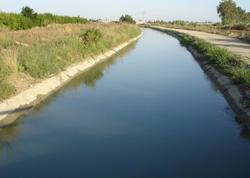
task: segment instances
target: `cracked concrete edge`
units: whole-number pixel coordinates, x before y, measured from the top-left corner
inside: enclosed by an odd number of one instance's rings
[[[21,115],[25,113],[25,112],[12,113],[7,111],[14,111],[19,109],[23,107],[28,107],[37,104],[44,99],[59,89],[65,84],[77,76],[104,60],[107,59],[121,50],[133,42],[139,39],[143,35],[142,31],[140,35],[128,41],[123,43],[112,49],[104,53],[92,58],[92,57],[86,59],[82,62],[69,66],[66,70],[61,72],[41,81],[33,86],[4,101],[0,103],[0,113],[4,113],[0,117],[0,127],[6,126],[14,122]]]

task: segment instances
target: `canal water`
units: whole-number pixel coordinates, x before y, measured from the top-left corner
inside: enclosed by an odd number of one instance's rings
[[[190,53],[175,39],[166,34],[148,29],[143,29],[144,35],[139,41],[131,45],[116,55],[95,67],[72,81],[60,90],[9,127],[0,130],[0,178],[7,178],[51,178],[71,178],[75,177],[98,178],[144,178],[177,177],[181,178],[230,177],[250,178],[250,133],[243,125],[236,122],[234,113],[217,88],[205,74]]]

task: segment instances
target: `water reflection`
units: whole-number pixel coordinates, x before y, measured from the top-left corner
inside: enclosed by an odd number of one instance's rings
[[[241,130],[240,134],[243,139],[247,141],[250,141],[250,123],[243,120],[237,117],[235,117],[235,121],[240,125]]]
[[[241,134],[242,138],[248,141],[250,141],[250,130],[248,126],[243,124],[241,126]]]
[[[84,84],[86,86],[94,88],[96,84],[97,81],[101,79],[104,75],[104,71],[109,69],[111,66],[115,64],[118,58],[121,59],[122,59],[122,57],[129,54],[129,52],[135,48],[136,42],[135,42],[124,49],[117,54],[113,55],[115,56],[110,57],[110,59],[106,60],[92,68],[90,70],[83,74],[73,80],[61,90],[60,91],[62,92],[66,90],[72,90],[77,89],[80,85]]]
[[[247,177],[250,172],[244,173],[247,169],[250,145],[248,139],[249,131],[234,122],[234,114],[221,94],[210,89],[210,85],[206,79],[204,74],[190,54],[178,44],[177,40],[153,31],[147,30],[131,54],[127,55],[122,62],[113,58],[100,64],[86,73],[78,77],[41,104],[35,108],[34,112],[29,113],[22,122],[14,137],[6,138],[2,143],[0,167],[1,177],[105,177],[204,177],[204,173],[209,177]],[[7,155],[5,149],[10,151]],[[108,69],[112,66],[112,71]]]
[[[94,88],[96,84],[97,81],[101,80],[101,79],[104,75],[104,71],[110,69],[111,66],[115,64],[118,59],[122,60],[124,56],[130,54],[128,53],[134,49],[135,49],[136,43],[138,42],[135,42],[121,50],[120,52],[112,56],[108,59],[98,64],[94,67],[90,69],[86,72],[80,75],[61,88],[61,89],[53,94],[45,100],[33,108],[39,115],[40,110],[44,108],[45,107],[49,107],[49,104],[59,95],[67,91],[77,90],[78,87],[82,85],[86,85],[85,86]]]
[[[0,128],[0,159],[3,156],[2,153],[6,153],[6,151],[11,151],[12,149],[11,142],[18,139],[18,136],[22,129],[21,128],[21,121],[19,120],[18,119],[15,123],[5,128]]]
[[[115,64],[118,59],[121,60],[126,55],[128,55],[131,50],[135,49],[136,43],[138,42],[135,42],[130,45],[126,47],[118,53],[98,64],[97,65],[86,72],[77,77],[64,86],[58,91],[53,94],[49,97],[37,105],[32,108],[32,115],[39,115],[40,111],[45,108],[50,107],[50,103],[57,97],[64,92],[68,91],[75,90],[80,86],[83,85],[94,88],[96,84],[97,81],[101,79],[104,75],[104,71],[110,69],[111,66]],[[4,128],[0,128],[0,156],[1,158],[1,153],[5,153],[7,150],[8,152],[12,150],[11,142],[17,139],[19,134],[22,130],[21,125],[23,121],[24,116],[20,118],[12,124],[7,127]],[[31,107],[28,108],[31,109]]]

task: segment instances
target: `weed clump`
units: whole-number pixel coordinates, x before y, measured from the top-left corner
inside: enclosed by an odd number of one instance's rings
[[[90,46],[99,42],[103,37],[103,33],[98,29],[88,29],[86,32],[81,35],[80,34],[81,41],[82,39],[83,44],[86,48]]]
[[[7,98],[7,97],[15,92],[15,87],[8,82],[7,77],[7,76],[11,74],[11,68],[5,64],[5,63],[2,59],[1,61],[1,56],[0,59],[0,102],[2,98],[3,99]]]

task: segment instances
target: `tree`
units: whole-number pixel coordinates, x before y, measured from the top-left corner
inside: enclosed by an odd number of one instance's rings
[[[246,14],[247,18],[247,22],[250,23],[250,12],[249,12]]]
[[[236,22],[239,23],[247,23],[247,13],[244,11],[246,10],[244,10],[239,7],[237,7],[236,12],[237,17],[236,18]]]
[[[31,8],[27,6],[25,7],[23,7],[21,13],[22,15],[29,18],[34,19],[37,17],[37,13],[35,13],[35,11]]]
[[[230,24],[234,24],[237,16],[236,10],[237,11],[236,3],[234,1],[230,0],[222,0],[224,1],[220,2],[219,6],[217,6],[217,12],[221,18],[222,20],[222,24],[225,25]]]
[[[222,24],[225,25],[237,24],[242,23],[249,23],[248,14],[250,13],[248,13],[240,7],[237,7],[235,2],[232,0],[222,0],[218,6],[217,7],[217,12],[222,20]]]
[[[121,16],[119,20],[120,22],[124,22],[128,23],[135,24],[136,22],[131,16],[126,14],[125,16],[123,15]]]

